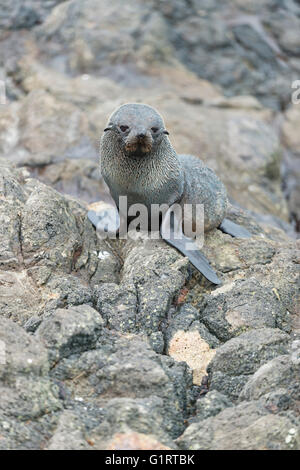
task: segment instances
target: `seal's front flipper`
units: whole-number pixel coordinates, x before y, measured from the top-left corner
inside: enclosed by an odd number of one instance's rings
[[[189,260],[198,271],[207,279],[212,283],[218,285],[222,283],[212,268],[206,258],[201,252],[194,241],[183,234],[180,223],[180,229],[177,223],[177,230],[174,229],[174,216],[173,212],[169,218],[170,222],[170,226],[168,232],[166,229],[166,224],[165,226],[166,219],[163,221],[160,232],[163,239],[170,245],[174,247],[189,259]]]
[[[87,216],[90,221],[95,228],[97,228],[97,225],[100,220],[98,215],[97,214],[94,210],[89,210],[87,214]]]
[[[97,231],[109,234],[110,233],[115,233],[119,230],[120,224],[120,220],[118,212],[114,207],[110,208],[108,208],[97,212],[93,210],[89,210],[87,214],[88,218],[93,225],[97,230]]]
[[[222,222],[219,228],[222,232],[226,233],[234,237],[241,238],[251,238],[252,235],[248,230],[241,226],[225,218]]]

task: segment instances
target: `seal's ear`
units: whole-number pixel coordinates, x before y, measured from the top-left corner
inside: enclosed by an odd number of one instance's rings
[[[164,130],[163,133],[167,135],[169,135],[169,132],[166,130]]]
[[[105,128],[104,131],[105,132],[112,129],[111,125],[110,127]]]

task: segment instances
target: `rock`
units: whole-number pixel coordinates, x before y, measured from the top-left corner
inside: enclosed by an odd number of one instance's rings
[[[89,350],[80,356],[74,355],[61,359],[60,363],[53,369],[52,374],[57,380],[62,381],[69,386],[73,396],[78,397],[85,403],[96,403],[107,410],[112,398],[125,397],[132,399],[133,404],[137,401],[155,403],[155,416],[164,432],[177,437],[183,429],[183,420],[192,404],[192,398],[189,391],[192,381],[191,373],[184,363],[177,363],[173,359],[155,353],[144,339],[138,336],[130,335],[125,336],[104,330],[95,348],[90,343]],[[144,432],[142,427],[137,426],[134,430]],[[156,435],[157,427],[150,432]],[[116,427],[115,432],[119,432],[120,428]]]
[[[296,104],[291,105],[292,83],[300,78],[299,37],[300,6],[295,0],[232,1],[228,2],[179,0],[168,2],[159,0],[97,1],[62,0],[0,2],[0,95],[0,149],[0,449],[98,450],[257,449],[299,449],[299,242],[295,240],[300,227],[299,200],[299,112]],[[161,240],[101,239],[86,216],[88,210],[111,202],[98,162],[98,141],[111,112],[124,102],[146,102],[162,113],[176,152],[197,155],[218,174],[227,187],[230,201],[227,217],[251,231],[250,239],[236,239],[216,229],[206,235],[202,250],[222,281],[222,287],[212,286],[182,255]]]
[[[33,315],[38,318],[42,311],[41,303],[42,299],[36,285],[34,283],[25,270],[21,270],[20,272],[8,271],[4,271],[0,270],[0,313],[2,317],[9,318],[18,323],[23,324],[27,322]]]
[[[7,108],[1,118],[0,125],[0,134],[1,138],[0,149],[7,158],[20,166],[39,167],[55,162],[61,162],[67,158],[76,159],[87,157],[95,161],[98,156],[88,120],[82,111],[71,103],[57,99],[42,89],[36,89],[17,103],[7,104]]]
[[[59,419],[58,425],[53,435],[47,445],[47,450],[87,450],[91,449],[84,437],[82,428],[81,424],[76,416],[72,412],[65,410],[61,415]]]
[[[28,319],[28,320],[24,325],[25,332],[26,331],[30,333],[34,333],[40,324],[41,324],[42,320],[41,318],[36,316],[33,316]]]
[[[62,406],[58,398],[58,387],[50,381],[47,377],[38,379],[34,378],[26,378],[21,376],[17,378],[13,387],[1,386],[1,395],[2,399],[1,410],[1,415],[5,418],[13,418],[19,421],[34,420],[46,414],[55,411],[60,410]]]
[[[180,332],[184,332],[197,331],[203,339],[210,347],[214,349],[220,345],[220,341],[216,337],[211,334],[204,324],[199,321],[200,317],[199,311],[189,303],[185,303],[184,305],[180,306],[178,310],[169,317],[168,326],[166,333],[169,344],[176,333]]]
[[[276,2],[270,2],[262,8],[256,1],[251,9],[240,2],[229,2],[220,9],[217,1],[212,4],[203,5],[196,15],[191,13],[187,19],[177,25],[177,54],[185,64],[203,78],[218,82],[229,96],[241,94],[253,94],[260,98],[262,102],[268,106],[279,109],[282,102],[289,103],[289,98],[287,89],[288,77],[288,71],[295,76],[296,72],[286,56],[280,40],[282,31],[288,30],[291,38],[288,42],[297,42],[296,30],[298,22],[294,15],[293,6],[285,4],[281,14],[277,9]],[[282,12],[287,21],[279,34],[279,26]],[[212,53],[215,60],[207,60]],[[282,59],[287,61],[286,68],[282,63]],[[284,94],[280,86],[285,86]],[[236,74],[228,72],[234,69]],[[255,72],[251,68],[255,66]]]
[[[205,296],[200,306],[200,318],[210,331],[220,339],[225,341],[233,337],[250,328],[261,328],[266,327],[275,328],[280,323],[280,319],[285,316],[286,310],[276,297],[273,291],[265,289],[257,280],[249,278],[249,279],[227,284],[217,289],[210,295]]]
[[[214,259],[215,269],[226,272],[226,282],[222,286],[207,294],[197,286],[192,289],[190,293],[193,303],[199,311],[199,320],[205,324],[209,331],[223,341],[241,333],[247,329],[265,327],[278,327],[288,332],[298,331],[298,302],[299,268],[297,243],[279,244],[273,244],[266,240],[255,242],[255,238],[241,241],[234,240],[226,235],[211,234],[207,239],[204,249],[205,255],[210,259]],[[265,302],[266,297],[270,300]]]
[[[161,399],[154,396],[146,399],[116,398],[109,401],[106,410],[106,417],[101,424],[90,433],[88,439],[92,442],[95,449],[109,449],[115,445],[116,434],[120,434],[132,436],[142,435],[144,439],[150,440],[151,445],[153,442],[153,436],[155,436],[155,440],[160,442],[163,446],[176,449],[176,446],[170,437],[167,436],[162,425],[164,421],[160,414]]]
[[[24,175],[18,170],[13,171],[8,167],[1,165],[0,168],[0,186],[1,222],[0,227],[2,244],[1,242],[0,257],[1,269],[6,268],[10,269],[15,267],[22,261],[22,257],[19,238],[20,230],[20,211],[26,199],[25,191],[23,186],[24,182]]]
[[[297,16],[292,13],[296,12],[293,7],[293,5],[289,5],[283,11],[283,16],[277,10],[272,16],[271,22],[266,21],[266,25],[267,27],[271,26],[273,35],[276,37],[280,46],[284,52],[292,56],[298,54],[300,50],[300,43],[299,39],[295,33],[296,28],[299,28],[300,24],[300,20]],[[298,14],[299,12],[299,6],[298,8]]]
[[[266,395],[274,394],[278,389],[280,392],[282,402],[284,394],[289,404],[288,408],[293,408],[293,401],[299,399],[299,363],[299,346],[298,349],[298,359],[294,350],[291,355],[285,355],[276,357],[260,367],[249,379],[245,385],[240,395],[240,398],[246,400],[257,400]],[[266,401],[271,402],[270,395]]]
[[[55,8],[50,16],[37,32],[38,38],[43,41],[48,38],[55,42],[60,50],[60,55],[65,62],[66,69],[83,73],[98,70],[100,62],[102,68],[109,67],[112,57],[118,64],[130,59],[131,63],[135,57],[139,66],[145,60],[149,63],[168,59],[173,51],[172,47],[169,43],[167,37],[168,32],[166,23],[160,14],[154,10],[149,3],[144,4],[140,2],[135,3],[131,2],[124,9],[122,2],[110,3],[106,1],[100,5],[96,0],[89,0],[83,4],[76,0],[69,3],[64,3]],[[95,21],[95,17],[99,18],[101,23]],[[120,44],[120,31],[123,36]],[[134,74],[131,74],[131,79],[134,80]],[[146,18],[143,25],[142,17]],[[155,41],[158,36],[161,41]],[[67,47],[64,53],[62,48]]]
[[[52,317],[44,320],[37,330],[36,335],[45,345],[48,348],[52,361],[56,362],[61,359],[85,350],[94,348],[103,327],[104,323],[100,315],[94,309],[87,305],[82,305],[66,309],[58,309]]]
[[[41,264],[40,259],[47,260],[47,265],[57,270],[61,269],[70,272],[78,251],[80,252],[82,244],[80,234],[76,224],[76,219],[70,209],[66,200],[57,193],[48,187],[33,180],[28,183],[31,193],[23,208],[22,215],[22,250],[24,262],[27,267],[37,264]]]
[[[50,416],[61,410],[62,406],[59,399],[58,386],[49,378],[49,364],[47,351],[39,341],[10,320],[2,318],[0,330],[0,343],[3,347],[3,356],[0,365],[0,378],[1,400],[0,408],[1,448],[7,449],[9,448],[39,446],[49,431],[50,423],[45,422],[45,416]],[[26,434],[23,429],[27,420],[31,423]],[[40,435],[37,435],[38,427]]]
[[[219,345],[219,341],[209,332],[203,324],[199,323],[199,314],[196,309],[187,304],[181,307],[177,315],[173,316],[169,319],[169,326],[167,331],[168,341],[168,354],[178,361],[185,361],[193,371],[193,383],[196,385],[201,385],[203,377],[206,375],[206,368],[216,353],[215,347]]]
[[[47,352],[40,342],[28,334],[20,327],[10,320],[3,318],[1,320],[1,340],[4,344],[5,348],[5,360],[4,364],[1,364],[1,378],[5,378],[6,381],[10,376],[14,377],[19,374],[31,376],[44,376],[48,373],[49,369],[48,357]]]
[[[11,165],[0,163],[0,182],[1,226],[2,241],[0,249],[0,290],[1,294],[0,309],[1,314],[24,325],[33,316],[38,318],[46,311],[50,312],[59,307],[65,307],[69,305],[93,304],[93,292],[86,282],[91,282],[91,286],[104,280],[116,280],[120,262],[112,252],[104,261],[97,256],[101,248],[110,249],[97,239],[93,228],[86,218],[86,210],[73,200],[67,199],[49,187],[33,179],[29,179],[27,173],[20,169],[14,169]]]
[[[136,290],[133,286],[124,286],[112,283],[104,283],[99,288],[95,288],[95,294],[97,309],[100,313],[113,328],[121,331],[134,332],[135,330],[137,305]]]
[[[135,432],[129,432],[125,433],[116,433],[112,438],[106,449],[109,450],[171,450],[170,448],[165,446],[153,437],[149,435],[144,434]]]
[[[210,380],[210,390],[216,390],[227,395],[233,400],[237,399],[243,387],[248,380],[250,375],[254,373],[259,367],[273,358],[286,353],[289,336],[277,329],[267,328],[263,328],[250,331],[242,334],[228,341],[217,349],[216,353],[208,368]]]
[[[8,154],[14,149],[18,143],[19,135],[20,104],[18,103],[13,103],[10,105],[5,107],[1,106],[0,127],[0,148],[1,154]],[[0,165],[3,166],[3,161]]]
[[[260,404],[255,402],[248,402],[223,410],[217,415],[190,425],[179,439],[177,439],[177,443],[181,449],[202,450],[259,450],[287,450],[299,448],[299,434],[293,422],[288,417],[269,414],[267,410]]]
[[[300,223],[300,202],[299,195],[300,191],[299,184],[299,175],[300,177],[299,163],[300,147],[299,134],[297,130],[300,117],[299,111],[297,105],[293,104],[285,113],[281,129],[283,142],[288,148],[284,155],[284,161],[285,173],[284,177],[285,185],[285,193],[287,198],[292,220],[294,220],[297,232],[299,231]]]
[[[209,392],[203,397],[198,399],[196,405],[196,416],[190,419],[190,422],[197,422],[219,414],[220,412],[229,407],[233,406],[233,403],[229,400],[227,396],[215,390]]]
[[[171,249],[161,240],[151,240],[141,241],[135,244],[129,239],[122,249],[124,263],[120,285],[106,284],[95,290],[95,297],[97,304],[97,308],[103,317],[107,320],[109,325],[115,329],[127,332],[143,331],[150,335],[152,332],[156,332],[166,320],[170,306],[184,283],[187,275],[186,270],[187,260],[181,257],[175,250]]]
[[[31,28],[37,24],[40,24],[54,6],[64,0],[58,0],[36,1],[28,0],[22,1],[18,0],[12,3],[8,3],[5,1],[1,1],[0,7],[1,11],[0,20],[0,25],[1,29],[14,29]]]
[[[300,114],[299,109],[297,105],[293,105],[284,113],[284,119],[282,125],[282,137],[285,144],[289,149],[296,153],[299,153],[300,146],[300,142],[299,133],[297,132],[298,128],[298,124],[300,119]]]
[[[149,340],[151,346],[155,352],[159,354],[163,354],[165,345],[163,333],[160,331],[156,332],[154,332],[150,335]]]
[[[201,385],[202,379],[206,372],[206,368],[214,356],[216,351],[210,349],[208,344],[203,340],[198,331],[184,332],[179,331],[174,336],[170,342],[168,352],[169,355],[178,361],[185,361],[193,371],[193,382],[197,385]]]
[[[88,122],[84,114],[78,109],[72,105],[67,103],[58,101],[49,94],[40,90],[35,90],[26,97],[22,105],[20,112],[20,136],[19,145],[25,149],[28,154],[24,159],[18,162],[32,166],[38,166],[47,164],[51,162],[84,155],[94,157],[95,159],[96,154],[94,146],[88,137],[89,131],[89,127]]]
[[[261,396],[273,390],[277,387],[280,388],[281,383],[287,384],[291,379],[291,372],[288,362],[288,356],[280,356],[276,358],[260,367],[256,372],[249,380],[246,384],[241,393],[241,398],[248,399],[253,396],[253,399],[257,399]],[[279,379],[277,373],[279,367],[282,373]],[[275,373],[275,377],[271,375]]]
[[[132,86],[142,83],[145,87],[150,74],[145,72],[158,66],[173,65],[179,62],[202,78],[215,82],[222,87],[229,96],[245,94],[255,95],[267,106],[278,109],[290,101],[289,85],[293,78],[297,80],[297,68],[292,60],[299,48],[297,33],[299,28],[298,7],[290,3],[285,3],[279,12],[277,2],[270,2],[262,7],[255,1],[254,8],[249,8],[239,2],[229,2],[220,9],[218,2],[202,4],[199,8],[196,4],[185,1],[176,2],[176,6],[168,6],[164,3],[151,0],[147,2],[129,1],[124,9],[119,3],[101,5],[102,11],[96,0],[89,0],[83,4],[76,0],[66,4],[58,5],[37,32],[40,47],[56,69],[78,73],[100,72]],[[93,21],[95,15],[101,19],[97,22]],[[57,54],[54,60],[54,50]],[[49,46],[50,39],[53,44]],[[101,14],[104,9],[105,15]]]
[[[91,107],[96,104],[102,103],[104,112],[109,112],[107,104],[107,96],[117,101],[123,90],[121,86],[108,78],[95,76],[90,74],[83,74],[76,77],[70,77],[61,72],[54,69],[44,64],[32,57],[23,56],[20,62],[22,86],[28,94],[38,89],[46,90],[60,102],[67,102],[73,105],[80,106],[86,106]]]
[[[62,162],[54,163],[42,168],[36,168],[31,171],[31,175],[35,177],[46,184],[51,186],[59,192],[63,194],[66,194],[85,202],[89,203],[103,198],[105,193],[105,188],[102,180],[100,174],[98,162],[91,159],[83,158],[78,158],[74,159],[67,159]]]
[[[78,278],[78,277],[68,275],[64,276],[56,276],[51,280],[47,284],[47,288],[51,293],[51,300],[47,304],[47,310],[51,311],[57,308],[62,308],[68,306],[75,306],[83,304],[93,306],[92,295],[92,289],[86,285],[82,284]]]

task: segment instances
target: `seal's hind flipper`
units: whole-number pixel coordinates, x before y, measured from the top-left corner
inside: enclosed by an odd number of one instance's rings
[[[185,237],[185,239],[178,240],[176,239],[170,239],[164,238],[165,241],[170,245],[174,247],[184,255],[188,257],[189,260],[198,271],[207,279],[214,284],[218,285],[222,283],[217,276],[215,272],[211,267],[208,261],[204,255],[203,255],[199,249],[191,251],[185,249],[186,243],[193,243],[192,240]]]
[[[219,228],[222,232],[226,233],[234,237],[241,238],[251,238],[252,235],[248,230],[241,226],[225,218],[222,222]]]
[[[160,232],[163,239],[170,245],[174,247],[184,255],[188,258],[191,263],[202,275],[212,283],[218,285],[222,283],[204,255],[201,252],[194,241],[183,234],[181,227],[177,223],[177,232],[175,231],[174,226],[174,215],[172,212],[170,219],[170,229],[168,235],[163,222],[162,224]]]

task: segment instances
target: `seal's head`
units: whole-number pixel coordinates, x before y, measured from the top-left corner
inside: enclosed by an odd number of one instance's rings
[[[124,152],[130,156],[135,155],[143,155],[148,153],[160,143],[165,134],[168,134],[165,128],[164,123],[162,118],[156,110],[150,106],[143,104],[133,103],[123,105],[116,110],[111,116],[104,132],[110,131],[116,133],[120,144]]]

